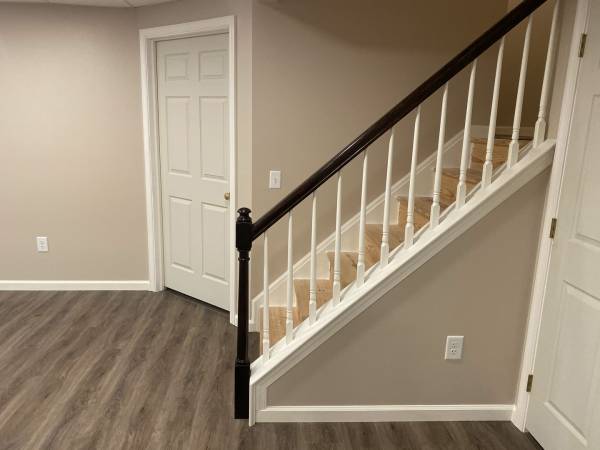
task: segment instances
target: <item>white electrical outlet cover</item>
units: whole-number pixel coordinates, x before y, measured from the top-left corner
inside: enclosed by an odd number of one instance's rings
[[[37,238],[36,236],[37,251],[40,252],[48,252],[48,241],[47,237],[43,236],[38,236]]]
[[[281,186],[281,171],[275,170],[271,170],[269,176],[269,188],[272,189],[279,189]]]
[[[445,360],[458,360],[462,359],[464,336],[447,336],[446,342],[445,353]]]

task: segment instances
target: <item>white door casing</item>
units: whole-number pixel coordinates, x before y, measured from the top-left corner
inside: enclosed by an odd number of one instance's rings
[[[229,227],[230,212],[229,197],[229,103],[228,34],[208,35],[160,41],[156,45],[156,67],[163,240],[164,281],[166,286],[225,309],[230,310],[230,250]]]
[[[580,71],[558,213],[558,222],[550,264],[547,291],[544,302],[539,339],[534,368],[534,379],[527,416],[526,427],[546,450],[559,449],[600,449],[600,209],[599,205],[600,175],[600,0],[591,0],[587,44]]]

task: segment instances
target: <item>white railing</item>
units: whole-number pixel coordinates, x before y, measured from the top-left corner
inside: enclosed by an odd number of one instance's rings
[[[392,173],[394,144],[394,130],[393,128],[389,139],[388,150],[385,189],[384,200],[384,207],[381,244],[380,255],[380,265],[383,266],[387,265],[389,257],[389,225],[391,201]]]
[[[365,255],[366,235],[365,237],[366,221],[367,195],[367,184],[368,162],[368,150],[365,150],[363,156],[363,162],[362,179],[361,192],[360,213],[358,249],[356,282],[358,287],[362,286],[364,283],[365,269]]]
[[[495,136],[500,87],[504,50],[505,40],[504,36],[501,40],[497,60],[492,101],[488,131],[486,147],[485,161],[483,167],[482,180],[482,184],[484,188],[490,185],[492,179],[493,163],[493,151],[495,140]]]
[[[264,359],[268,359],[270,354],[270,315],[269,298],[270,290],[268,289],[269,283],[269,272],[268,249],[268,235],[266,231],[264,234],[264,252],[263,256],[264,260],[263,275],[263,310],[262,351]]]
[[[310,263],[309,300],[309,321],[312,325],[316,320],[317,298],[317,280],[316,276],[317,268],[317,230],[316,232],[317,224],[317,199],[316,192],[314,192],[312,198],[311,240]]]
[[[470,154],[471,144],[471,137],[472,115],[475,84],[475,79],[477,63],[476,59],[472,64],[470,73],[469,86],[465,118],[465,123],[463,135],[461,158],[459,173],[459,180],[457,185],[456,200],[456,207],[459,208],[465,204],[467,191],[467,172]]]
[[[525,36],[522,57],[515,108],[511,141],[509,146],[507,163],[507,167],[511,167],[517,162],[518,158],[520,131],[521,120],[523,103],[526,77],[529,53],[532,23],[532,16],[530,16],[528,20]]]
[[[334,305],[339,303],[341,291],[341,214],[342,192],[342,173],[338,171],[337,184],[336,209],[336,219],[335,242],[334,258],[333,281],[332,292]]]
[[[288,217],[288,237],[287,260],[287,273],[286,306],[286,342],[290,343],[292,339],[293,329],[293,301],[294,297],[293,292],[294,287],[293,284],[293,214],[290,210]]]
[[[448,83],[446,83],[444,87],[440,118],[440,130],[438,136],[438,142],[436,160],[434,184],[433,191],[432,204],[430,214],[430,223],[431,229],[434,229],[439,223],[441,209],[440,205],[442,173],[443,167],[443,154],[445,142],[446,117],[447,111]]]
[[[409,184],[405,230],[404,239],[404,247],[408,248],[413,244],[414,234],[414,214],[415,192],[415,187],[417,163],[418,154],[419,134],[421,110],[419,106],[415,119],[413,137],[413,141],[411,162]]]
[[[435,170],[431,196],[431,206],[429,212],[415,211],[419,142],[422,114],[421,106],[417,107],[413,131],[405,222],[394,225],[394,233],[404,225],[401,248],[408,250],[421,235],[415,231],[415,215],[429,214],[429,226],[424,233],[436,233],[436,228],[444,219],[442,212],[442,192],[448,196],[448,189],[444,190],[444,157],[450,83],[445,83],[442,93],[439,129],[435,159]],[[332,311],[345,298],[345,290],[356,290],[369,282],[370,274],[367,270],[366,252],[367,212],[368,154],[366,149],[363,153],[362,168],[360,210],[358,216],[358,238],[355,282],[346,287],[341,284],[345,276],[342,265],[342,171],[337,172],[336,202],[332,268],[330,272],[331,294],[330,305]],[[308,299],[300,298],[295,290],[293,241],[293,213],[288,214],[287,261],[285,298],[285,338],[282,345],[290,345],[296,338],[294,319],[302,308],[296,303],[308,301],[308,317],[299,317],[301,322],[308,319],[308,327],[313,326],[319,319],[317,298],[321,279],[317,278],[318,266],[317,229],[317,191],[312,193],[311,226],[309,261]],[[469,83],[466,103],[458,180],[454,197],[454,210],[459,211],[469,200],[468,192],[474,183],[468,172],[471,159],[472,142],[471,138],[477,66],[476,58],[470,66]],[[398,131],[392,127],[389,137],[383,200],[383,216],[381,226],[380,259],[372,271],[382,270],[390,262],[403,256],[403,251],[393,252],[391,235],[393,194],[394,152],[398,142]],[[484,159],[482,169],[480,188],[487,189],[493,184],[494,158],[499,98],[505,46],[505,37],[499,40]],[[506,154],[506,167],[510,168],[518,163],[521,137],[521,124],[533,19],[529,16],[524,38],[518,84],[514,99],[515,103],[511,137]],[[556,44],[559,1],[554,5],[539,106],[533,141],[534,148],[545,140],[549,90]],[[270,340],[269,289],[265,288],[262,297],[262,340],[263,360],[268,360],[277,349]],[[269,264],[268,235],[264,232],[264,255],[263,286],[269,286]]]

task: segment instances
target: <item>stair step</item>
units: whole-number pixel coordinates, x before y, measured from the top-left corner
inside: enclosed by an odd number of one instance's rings
[[[383,224],[366,224],[366,243],[367,247],[373,247],[379,250],[381,246],[381,241],[383,229]],[[394,224],[389,224],[389,237],[388,239],[390,250],[397,247],[404,241],[404,225]],[[379,252],[377,259],[375,262],[379,262]]]
[[[471,163],[470,168],[472,169],[483,170],[483,165],[485,161],[487,143],[487,139],[483,138],[476,138],[471,140],[473,144],[471,156]],[[494,145],[492,159],[493,167],[497,168],[506,162],[508,158],[508,150],[511,139],[501,138],[496,137],[494,140]],[[531,140],[525,139],[521,139],[519,142],[519,147],[522,148]]]
[[[440,203],[449,204],[455,202],[457,186],[459,181],[459,169],[455,168],[451,169],[444,169],[442,172],[442,185],[440,199]],[[477,169],[467,169],[466,182],[467,193],[471,191],[481,180],[482,175],[482,171]]]
[[[414,225],[415,231],[421,228],[429,222],[430,218],[431,205],[433,201],[431,197],[416,197],[414,204]],[[408,197],[404,196],[401,196],[396,199],[399,201],[399,210],[398,223],[403,226],[406,224],[406,219],[408,207]]]
[[[342,289],[351,283],[356,279],[356,270],[358,257],[358,253],[354,252],[340,252],[340,280]],[[327,252],[330,266],[330,279],[333,284],[333,274],[334,266],[335,252]]]
[[[302,321],[309,317],[309,295],[310,279],[294,279],[294,288],[296,296],[299,320]],[[317,308],[321,307],[325,303],[332,298],[332,282],[328,279],[317,279]]]
[[[365,253],[365,270],[369,269],[378,262],[380,257],[381,235],[382,225],[373,225],[367,224],[365,230],[366,230]],[[358,256],[358,252],[341,252],[340,262],[341,272],[341,285],[342,289],[351,283],[356,279]],[[330,280],[333,284],[333,275],[335,252],[327,252],[330,265]],[[390,227],[390,240],[394,239]],[[396,242],[395,246],[399,245]]]
[[[285,336],[286,332],[286,307],[270,306],[269,309],[269,328],[270,344],[271,346]],[[262,305],[259,309],[260,338],[260,349],[262,354],[263,319],[263,308]],[[292,312],[293,324],[295,328],[297,326],[302,322],[300,321],[297,308],[293,308]]]

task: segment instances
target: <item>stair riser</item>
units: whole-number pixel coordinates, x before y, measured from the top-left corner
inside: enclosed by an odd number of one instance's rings
[[[356,268],[355,257],[352,258],[346,255],[342,255],[340,259],[340,283],[342,289],[352,283],[356,278]],[[333,285],[334,277],[334,253],[328,253],[329,263],[329,279]]]
[[[430,210],[419,209],[415,203],[414,214],[414,224],[415,232],[421,228],[429,222]],[[407,217],[408,205],[404,199],[399,202],[399,208],[398,223],[403,226],[405,226]]]
[[[471,160],[471,164],[470,168],[480,170],[482,171],[485,160],[486,154],[486,144],[480,143],[478,144],[473,144],[472,151]],[[506,162],[508,157],[508,146],[500,145],[496,145],[493,150],[492,159],[493,167],[497,168]]]

